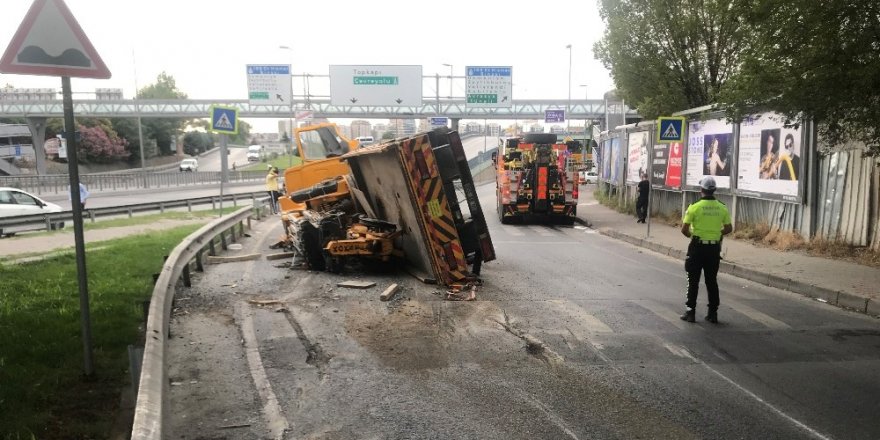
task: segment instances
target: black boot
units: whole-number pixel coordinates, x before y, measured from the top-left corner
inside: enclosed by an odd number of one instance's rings
[[[695,322],[695,310],[687,310],[684,314],[680,316],[680,319],[689,322]]]
[[[717,314],[717,310],[712,310],[710,309],[707,314],[705,318],[705,320],[711,323],[717,324],[718,322]]]

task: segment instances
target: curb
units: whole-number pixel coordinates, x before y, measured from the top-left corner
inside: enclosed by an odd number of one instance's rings
[[[845,309],[880,317],[880,301],[876,301],[847,292],[829,289],[800,281],[762,272],[726,261],[722,261],[719,267],[719,272],[742,278],[771,287],[796,293]],[[597,230],[603,235],[660,253],[674,258],[683,259],[686,253],[680,249],[670,247],[632,236],[610,228],[601,228]],[[582,225],[590,226],[585,220],[578,219]]]

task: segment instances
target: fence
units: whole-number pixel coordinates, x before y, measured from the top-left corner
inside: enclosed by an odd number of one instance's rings
[[[169,255],[156,281],[151,298],[145,331],[146,335],[142,361],[142,370],[139,376],[137,398],[131,438],[138,440],[171,438],[164,424],[168,409],[166,343],[170,329],[170,318],[176,284],[184,275],[184,283],[188,283],[188,270],[191,261],[195,260],[197,271],[202,269],[202,259],[207,247],[213,255],[215,248],[215,238],[219,236],[222,247],[226,249],[226,236],[229,235],[232,242],[236,241],[236,228],[239,237],[244,235],[244,221],[250,229],[251,218],[255,216],[259,218],[262,208],[256,209],[248,207],[214,221],[204,226],[183,240]]]
[[[90,219],[93,223],[96,218],[112,216],[125,215],[132,217],[134,213],[157,211],[163,214],[166,209],[182,208],[186,207],[190,212],[193,206],[211,204],[214,210],[223,201],[232,201],[233,206],[237,206],[240,201],[248,200],[254,207],[262,204],[267,197],[265,192],[258,192],[239,194],[227,194],[222,197],[218,196],[201,197],[188,199],[115,206],[102,208],[91,208],[83,211],[83,217]],[[54,229],[56,225],[62,225],[73,220],[73,211],[64,211],[55,213],[38,214],[8,217],[0,218],[0,231],[10,227],[17,228],[31,226],[38,226],[33,229],[41,229],[40,226],[44,226],[47,231]]]
[[[222,172],[186,172],[142,173],[92,174],[81,175],[80,179],[90,190],[107,191],[175,187],[197,185],[215,185],[220,183]],[[15,187],[38,195],[49,194],[67,194],[71,178],[67,175],[46,175],[44,176],[0,176],[0,187]],[[263,182],[266,175],[264,171],[237,171],[228,173],[228,183],[257,182]]]
[[[730,208],[734,223],[741,226],[765,223],[772,228],[796,233],[808,239],[819,237],[880,251],[880,163],[877,158],[863,155],[864,148],[858,145],[830,148],[822,145],[815,135],[815,127],[809,122],[801,124],[800,163],[796,192],[779,190],[786,182],[778,177],[757,177],[759,162],[772,148],[773,141],[766,138],[776,135],[775,139],[797,130],[780,124],[775,128],[765,120],[762,127],[750,127],[755,121],[747,119],[738,124],[730,124],[724,135],[728,137],[730,155],[728,160],[729,188],[720,186],[716,196]],[[619,127],[603,133],[598,151],[597,157],[608,155],[604,169],[611,170],[601,177],[600,187],[622,199],[630,200],[635,197],[635,182],[627,179],[639,162],[639,153],[633,149],[640,142],[630,142],[630,138],[643,137],[649,139],[647,170],[653,179],[657,177],[656,160],[666,148],[654,143],[656,127],[651,122]],[[701,167],[696,174],[701,177],[703,163],[709,164],[707,149],[709,136],[699,133],[690,135],[682,144],[680,188],[671,189],[652,180],[653,185],[651,207],[652,215],[678,215],[699,198],[699,190],[692,181],[688,186],[688,166]],[[722,123],[723,115],[691,112],[681,112],[690,115],[690,128]],[[757,184],[770,189],[765,192],[751,190]],[[751,182],[747,182],[750,173],[756,174]],[[701,155],[693,160],[688,160],[691,154]],[[665,178],[669,168],[660,173]],[[620,149],[613,155],[612,146]]]

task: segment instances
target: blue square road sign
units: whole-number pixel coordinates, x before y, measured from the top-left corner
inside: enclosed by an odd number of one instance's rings
[[[657,125],[657,143],[676,143],[684,141],[685,133],[685,117],[659,117]]]
[[[223,134],[236,134],[238,131],[237,109],[235,108],[216,106],[212,106],[211,111],[212,131]]]

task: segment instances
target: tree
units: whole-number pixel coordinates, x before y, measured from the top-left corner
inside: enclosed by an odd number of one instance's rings
[[[181,118],[143,118],[143,124],[144,136],[155,140],[159,149],[160,154],[165,155],[175,154],[171,149],[172,141],[183,128],[186,124],[186,120]],[[187,95],[177,89],[176,82],[173,77],[165,72],[163,72],[158,75],[156,83],[148,85],[138,91],[138,99],[186,99]]]
[[[115,132],[107,133],[104,128],[99,124],[90,127],[85,125],[79,125],[78,128],[81,138],[79,145],[79,150],[82,154],[79,162],[106,163],[110,163],[127,158],[129,154],[126,148],[126,141],[118,137]]]
[[[676,111],[702,106],[715,102],[724,83],[736,73],[741,54],[750,46],[751,30],[743,24],[743,11],[735,4],[739,0],[600,0],[600,13],[606,24],[605,36],[593,47],[596,56],[610,71],[616,85],[618,94],[630,106],[637,108],[641,115],[649,119]]]
[[[387,131],[385,132],[384,132],[381,139],[383,140],[387,140],[394,139],[395,137],[395,133],[392,131]]]
[[[250,132],[251,126],[246,122],[242,120],[238,120],[238,130],[237,134],[230,137],[228,142],[235,144],[247,144],[250,137]]]
[[[185,153],[191,155],[196,155],[206,151],[214,147],[214,141],[212,136],[207,133],[195,131],[190,131],[185,134],[183,140]]]
[[[804,117],[818,121],[820,139],[829,147],[853,141],[866,143],[869,154],[880,154],[880,3],[874,0],[737,0],[737,9],[750,12],[744,15],[746,25],[755,28],[756,38],[743,54],[741,73],[725,86],[721,98],[731,117],[737,119],[756,108],[772,110],[784,114],[793,123]]]

